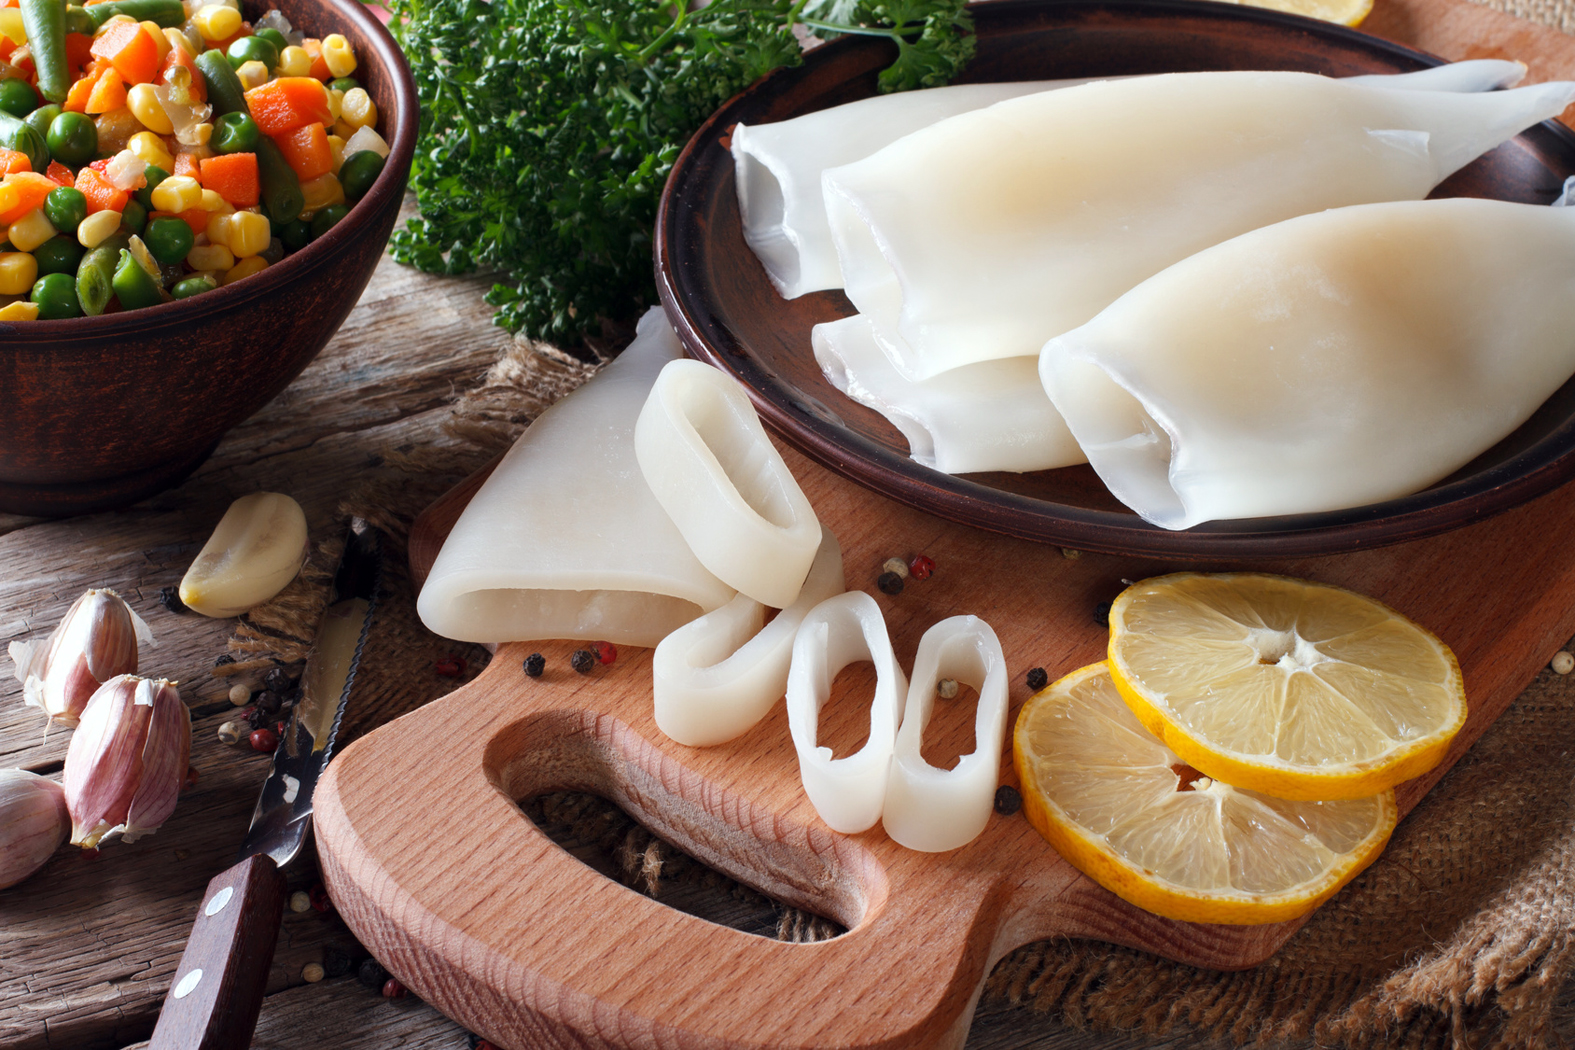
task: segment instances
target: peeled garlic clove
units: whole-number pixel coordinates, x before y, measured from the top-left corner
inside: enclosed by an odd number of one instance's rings
[[[180,599],[190,608],[209,617],[233,617],[269,600],[293,580],[308,557],[306,518],[301,508],[290,496],[262,491],[234,500],[183,578],[180,587]]]
[[[71,826],[62,787],[52,780],[20,769],[0,770],[0,890],[19,883],[41,867],[65,840]]]
[[[91,699],[72,738],[65,763],[64,790],[72,824],[71,843],[91,849],[114,837],[124,837],[128,842],[156,829],[172,812],[189,763],[191,737],[189,712],[172,682],[122,675],[104,684]]]
[[[969,843],[984,829],[993,807],[1007,718],[1007,675],[1003,651],[994,630],[975,616],[955,616],[935,624],[921,637],[889,775],[882,821],[890,838],[909,849],[927,852],[953,850]],[[922,756],[923,733],[931,717],[938,683],[943,676],[976,687],[975,750],[960,757],[953,768],[945,770],[930,765]]]
[[[24,683],[24,703],[40,708],[51,720],[74,727],[82,710],[101,683],[117,675],[133,673],[138,669],[138,643],[154,644],[150,629],[112,589],[90,589],[74,603],[48,639],[11,643],[8,651],[15,665],[15,676]]]

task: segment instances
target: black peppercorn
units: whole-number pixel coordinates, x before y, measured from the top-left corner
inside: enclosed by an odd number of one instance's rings
[[[994,797],[994,808],[997,813],[1007,816],[1013,815],[1020,810],[1022,802],[1021,794],[1018,790],[1008,785],[1002,785],[997,790]]]
[[[1026,683],[1030,689],[1036,692],[1044,688],[1048,682],[1048,675],[1046,671],[1043,667],[1036,667],[1029,670],[1026,675]]]
[[[248,726],[254,731],[268,727],[273,718],[255,706],[250,706],[244,710],[242,714]]]
[[[263,712],[269,718],[277,716],[283,704],[278,693],[266,689],[254,696],[254,702],[258,711]]]
[[[1110,602],[1099,602],[1094,609],[1094,622],[1101,626],[1108,627],[1109,623],[1109,616],[1112,606]]]
[[[322,965],[326,976],[332,978],[339,977],[349,972],[352,967],[352,960],[349,954],[332,946],[324,947]]]
[[[595,653],[587,649],[578,649],[571,655],[571,666],[577,673],[587,674],[593,669],[597,662]]]
[[[234,656],[227,653],[219,655],[214,662],[214,667],[218,667],[232,664],[236,662]]]
[[[543,673],[545,665],[545,659],[541,653],[536,652],[524,659],[523,668],[526,675],[535,678],[540,677]]]
[[[281,695],[289,691],[294,683],[288,673],[281,667],[275,666],[268,671],[264,677],[263,682],[264,689]]]
[[[160,589],[158,599],[159,604],[169,612],[179,614],[187,612],[188,608],[179,596],[178,588],[173,586],[167,586]]]
[[[357,978],[360,983],[369,988],[380,990],[388,979],[388,971],[374,958],[368,957],[361,962],[357,971]]]
[[[888,595],[896,595],[902,592],[904,585],[903,579],[894,572],[883,572],[877,579],[877,586],[879,590]]]

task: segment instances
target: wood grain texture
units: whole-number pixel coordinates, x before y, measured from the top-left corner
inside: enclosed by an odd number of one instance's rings
[[[353,931],[422,996],[506,1046],[960,1046],[984,977],[997,959],[1022,943],[1051,936],[1097,937],[1206,967],[1236,969],[1261,963],[1300,925],[1228,927],[1168,922],[1126,905],[1067,866],[1021,817],[994,816],[980,839],[950,854],[919,854],[897,847],[878,829],[851,837],[827,830],[803,796],[782,705],[743,738],[712,749],[673,745],[653,725],[648,651],[625,648],[617,664],[581,677],[568,669],[569,642],[538,646],[550,662],[541,680],[526,679],[520,665],[534,645],[503,645],[485,674],[469,686],[366,737],[339,756],[318,793],[317,832],[323,874]],[[870,591],[885,557],[927,553],[939,568],[895,597],[878,593],[900,661],[909,666],[922,630],[944,617],[972,612],[995,626],[1012,670],[1012,711],[1028,696],[1022,673],[1043,665],[1054,677],[1102,657],[1106,633],[1093,611],[1131,580],[1191,565],[1089,554],[1070,560],[1057,549],[952,525],[862,489],[782,447],[819,516],[843,543],[849,586]],[[1450,753],[1451,763],[1493,721],[1575,627],[1575,556],[1562,541],[1575,512],[1575,490],[1563,490],[1511,513],[1443,537],[1353,555],[1273,563],[1258,567],[1347,586],[1379,598],[1435,630],[1461,658],[1473,713]],[[612,799],[658,835],[758,890],[842,922],[848,934],[807,947],[751,937],[673,911],[594,875],[525,819],[513,801],[556,789],[590,790]],[[841,675],[821,720],[821,739],[846,754],[862,737],[871,675],[863,664]],[[970,705],[942,705],[926,736],[926,754],[939,763],[972,749]],[[422,520],[423,530],[445,520],[474,487],[474,478]],[[1448,764],[1398,792],[1408,812]],[[1016,783],[1008,755],[1002,755],[1001,782]],[[659,965],[662,958],[691,960],[678,971]],[[418,533],[412,550],[433,550]]]

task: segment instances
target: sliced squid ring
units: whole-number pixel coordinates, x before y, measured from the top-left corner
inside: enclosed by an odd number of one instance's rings
[[[902,846],[921,852],[941,852],[967,845],[986,827],[993,805],[1007,720],[1007,673],[1002,648],[994,630],[976,616],[954,616],[931,626],[920,641],[888,777],[882,821],[887,834]],[[932,714],[939,680],[945,675],[977,689],[973,752],[961,756],[954,768],[944,771],[929,764],[921,755],[923,734]]]
[[[645,481],[703,566],[729,586],[766,606],[785,608],[795,603],[820,543],[821,529],[812,507],[765,432],[740,385],[716,369],[696,361],[678,360],[665,365],[641,411],[635,430],[635,450]]]
[[[831,530],[823,529],[820,545],[797,600],[762,628],[765,606],[744,595],[672,632],[656,647],[652,664],[655,717],[659,729],[678,743],[698,747],[719,744],[743,734],[760,721],[786,690],[795,636],[802,621],[817,604],[845,590],[842,552]]]
[[[821,819],[834,830],[850,834],[867,830],[880,820],[887,787],[887,778],[897,734],[900,699],[907,691],[907,681],[896,659],[881,611],[871,595],[853,590],[821,602],[812,609],[796,633],[786,693],[789,724],[805,792]],[[850,664],[866,658],[874,664],[877,681],[871,702],[868,742],[857,752],[841,759],[833,758],[832,749],[816,745],[819,715],[830,694],[835,675]]]

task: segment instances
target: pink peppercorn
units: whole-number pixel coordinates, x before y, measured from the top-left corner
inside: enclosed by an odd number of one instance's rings
[[[616,661],[618,653],[616,646],[609,642],[602,641],[594,643],[593,647],[598,661],[604,665],[610,665]]]
[[[920,554],[911,558],[909,562],[909,571],[914,578],[922,581],[928,579],[932,574],[935,568],[935,561],[926,555]]]
[[[321,882],[315,882],[309,890],[309,900],[313,909],[324,915],[335,911],[333,903],[328,895],[324,886]]]
[[[395,978],[390,977],[384,984],[382,988],[382,995],[386,998],[395,1000],[404,998],[407,993],[406,988]]]
[[[442,677],[457,678],[462,676],[466,669],[466,661],[458,655],[452,654],[436,661],[434,665],[434,672]]]
[[[255,730],[249,734],[248,738],[250,745],[254,751],[269,753],[274,751],[278,743],[278,735],[271,729],[264,728]]]

